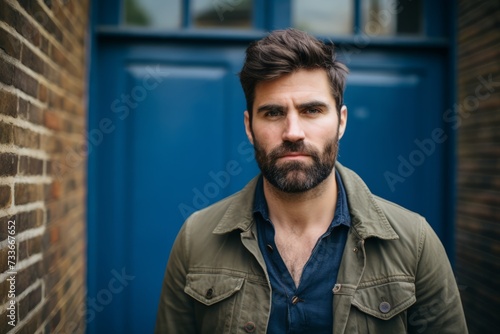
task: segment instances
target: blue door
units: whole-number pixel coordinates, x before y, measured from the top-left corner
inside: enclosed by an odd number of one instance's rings
[[[162,280],[171,245],[181,225],[188,215],[238,190],[258,172],[253,157],[253,149],[245,137],[243,124],[244,98],[237,75],[241,67],[247,43],[264,36],[264,30],[294,26],[339,42],[338,55],[351,69],[345,98],[349,113],[347,133],[341,142],[339,161],[359,172],[373,192],[425,215],[450,251],[451,228],[450,185],[450,154],[453,143],[448,123],[442,118],[450,97],[446,79],[447,43],[439,18],[440,8],[431,9],[422,1],[413,1],[421,6],[399,12],[378,7],[378,21],[372,18],[374,1],[363,0],[338,2],[320,1],[296,1],[274,0],[189,1],[116,0],[93,3],[93,42],[89,113],[88,292],[87,328],[89,333],[147,333],[153,331]],[[376,36],[371,30],[380,27]]]

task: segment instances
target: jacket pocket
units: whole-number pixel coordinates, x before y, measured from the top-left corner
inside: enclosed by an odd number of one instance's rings
[[[405,310],[416,302],[415,291],[415,287],[414,283],[408,282],[390,282],[388,283],[366,287],[359,287],[354,294],[352,304],[361,311],[382,320],[388,320]]]
[[[196,274],[189,274],[188,273],[184,292],[196,300],[208,306],[212,305],[225,299],[231,296],[235,293],[240,290],[244,282],[244,277],[235,277],[223,274],[198,273]]]
[[[223,273],[189,273],[186,278],[186,283],[184,292],[196,301],[194,307],[197,330],[198,333],[230,333],[234,332],[233,328],[240,312],[240,303],[241,295],[238,293],[242,288],[246,278],[233,276]]]
[[[416,302],[414,283],[408,282],[388,282],[388,283],[359,287],[354,293],[351,305],[352,305],[346,330],[346,333],[354,334],[385,333],[406,333],[408,328],[407,321],[407,309]]]

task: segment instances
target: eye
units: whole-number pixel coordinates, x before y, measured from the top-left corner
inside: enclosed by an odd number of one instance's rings
[[[266,118],[267,117],[278,117],[283,115],[283,112],[279,110],[270,110],[268,111],[264,114]]]
[[[318,114],[322,112],[321,109],[317,108],[309,108],[305,110],[304,113],[309,114]]]

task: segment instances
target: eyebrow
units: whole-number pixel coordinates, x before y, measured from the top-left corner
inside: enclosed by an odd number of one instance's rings
[[[328,104],[324,102],[317,100],[313,100],[315,101],[311,101],[303,103],[298,105],[297,108],[301,110],[303,109],[307,109],[315,107],[319,107],[328,108]]]
[[[275,104],[267,104],[262,106],[261,106],[257,109],[257,113],[268,111],[284,111],[285,109],[283,106]]]
[[[316,107],[328,108],[329,107],[327,103],[317,100],[312,100],[314,101],[310,101],[297,105],[297,109],[301,110]],[[261,106],[257,109],[257,113],[268,111],[277,111],[281,112],[285,110],[286,108],[281,105],[275,104],[266,104],[262,106]]]

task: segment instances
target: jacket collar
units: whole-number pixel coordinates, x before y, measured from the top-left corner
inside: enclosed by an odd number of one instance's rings
[[[347,196],[352,226],[361,239],[366,239],[372,237],[376,237],[389,240],[399,238],[380,208],[366,185],[357,174],[337,162],[336,167],[343,181]],[[214,234],[224,234],[236,230],[249,231],[254,221],[252,215],[254,194],[258,179],[256,176],[239,192],[233,195],[230,204],[219,223],[213,231]]]
[[[342,166],[338,161],[336,167],[340,174],[345,186],[353,227],[362,239],[366,239],[372,237],[376,237],[388,240],[399,238],[379,206],[375,200],[374,196],[359,176],[351,170]]]
[[[243,189],[232,196],[230,204],[217,226],[213,231],[214,234],[223,234],[231,232],[238,229],[244,231],[248,231],[254,222],[252,213],[253,211],[253,203],[255,190],[258,180],[258,176],[252,179]]]

